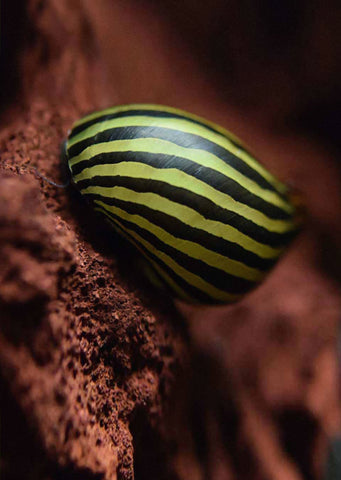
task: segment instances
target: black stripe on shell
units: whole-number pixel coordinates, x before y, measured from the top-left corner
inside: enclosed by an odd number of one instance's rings
[[[280,195],[276,188],[254,169],[241,159],[225,148],[201,136],[165,127],[141,126],[138,127],[132,126],[126,127],[116,127],[100,132],[90,137],[71,146],[68,150],[69,158],[75,157],[83,151],[86,147],[99,143],[117,140],[126,140],[138,138],[155,138],[169,141],[181,147],[204,150],[215,155],[232,167],[256,183],[261,187],[268,190],[273,191]]]
[[[177,169],[203,182],[212,187],[216,190],[225,194],[237,201],[261,212],[269,218],[276,220],[287,220],[291,219],[291,215],[277,206],[258,197],[250,192],[249,190],[219,171],[203,166],[185,158],[161,153],[135,152],[136,151],[116,152],[114,151],[109,153],[102,153],[94,156],[90,159],[82,161],[72,166],[72,173],[74,177],[84,169],[95,165],[112,164],[117,164],[121,162],[135,162],[148,165],[160,169]]]
[[[258,242],[274,248],[280,248],[287,244],[294,235],[294,231],[283,233],[270,232],[264,228],[252,222],[244,217],[233,212],[229,216],[229,212],[203,197],[177,187],[173,187],[166,183],[149,180],[143,180],[117,176],[115,177],[96,176],[91,179],[78,181],[77,185],[84,196],[96,198],[96,194],[87,194],[82,191],[89,186],[99,186],[113,188],[115,185],[131,189],[136,192],[152,192],[169,199],[192,208],[208,220],[218,221],[225,225],[229,225],[244,234]],[[173,225],[175,221],[181,221],[163,212],[164,217],[163,226]],[[188,225],[183,223],[183,238],[188,238]],[[262,265],[271,266],[272,260],[261,260]],[[253,259],[250,258],[250,262],[256,262],[256,258],[261,258],[250,252],[249,252]],[[215,238],[209,244],[215,245],[221,237],[212,236]],[[100,195],[98,196],[105,199],[106,202],[110,202],[110,198]],[[228,242],[222,250],[224,252],[228,251]],[[221,239],[222,243],[227,241]],[[201,197],[203,201],[201,204]],[[202,230],[196,229],[201,232]]]
[[[136,239],[127,232],[126,227],[130,228],[127,222],[120,217],[110,212],[105,211],[104,209],[100,208],[101,212],[112,221],[113,227],[115,229],[125,238],[133,244],[137,249],[136,244],[138,244],[139,249],[144,253],[146,257],[152,260],[163,269],[168,276],[187,294],[191,296],[196,301],[205,304],[215,304],[219,303],[223,304],[227,302],[220,300],[211,295],[211,294],[200,289],[187,282],[184,278],[180,276],[157,256],[151,252],[145,247],[139,243]],[[166,279],[162,277],[163,282],[165,282],[170,291],[172,291],[175,296],[178,296],[170,284],[168,284]],[[117,220],[121,223],[123,228],[118,225]],[[224,287],[224,291],[229,292]],[[256,287],[257,283],[252,286]],[[98,207],[96,207],[97,211]],[[134,225],[133,228],[135,230]]]
[[[256,283],[240,277],[227,273],[223,269],[219,269],[209,265],[205,262],[190,256],[162,241],[151,232],[131,221],[127,220],[112,212],[109,213],[114,217],[119,218],[121,223],[127,228],[136,232],[142,238],[147,241],[158,251],[167,255],[188,271],[198,276],[213,286],[224,291],[227,291],[233,294],[241,294],[250,290]],[[131,205],[118,201],[116,206],[123,210],[127,213],[131,213],[130,209]]]

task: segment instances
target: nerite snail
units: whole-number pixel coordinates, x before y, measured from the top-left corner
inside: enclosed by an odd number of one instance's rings
[[[174,108],[145,104],[136,104],[115,107],[88,115],[75,123],[66,141],[65,150],[73,181],[83,195],[90,199],[96,210],[106,215],[116,230],[133,244],[142,254],[158,276],[174,295],[186,301],[212,304],[233,302],[257,285],[273,265],[297,231],[296,210],[289,197],[288,188],[267,171],[243,146],[240,141],[224,129],[199,117]]]

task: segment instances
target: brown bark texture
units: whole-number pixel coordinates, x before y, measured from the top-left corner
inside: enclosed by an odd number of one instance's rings
[[[190,0],[157,2],[132,0],[8,0],[3,2],[1,55],[0,172],[0,473],[3,480],[25,479],[36,480],[78,479],[87,480],[317,480],[322,475],[328,442],[341,428],[336,341],[340,312],[341,176],[338,162],[340,95],[340,9],[337,2],[263,2],[214,0],[209,4]],[[137,255],[96,218],[76,191],[54,187],[36,173],[60,183],[65,180],[59,148],[73,122],[88,111],[131,102],[149,102],[177,106],[220,123],[241,137],[273,172],[302,192],[306,213],[302,232],[264,284],[239,303],[221,308],[195,307],[172,302],[148,286],[141,275]]]

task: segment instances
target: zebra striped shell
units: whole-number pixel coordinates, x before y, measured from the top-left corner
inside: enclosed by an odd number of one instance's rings
[[[157,275],[174,295],[186,301],[211,304],[233,302],[257,285],[273,265],[297,230],[295,210],[288,196],[288,189],[265,169],[243,146],[238,139],[224,129],[199,117],[174,108],[145,104],[135,104],[115,107],[88,115],[75,123],[66,142],[66,154],[74,183],[83,195],[90,199],[96,209],[107,216],[116,230],[139,250]]]

